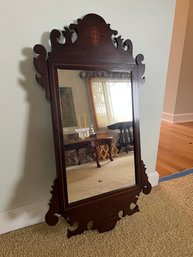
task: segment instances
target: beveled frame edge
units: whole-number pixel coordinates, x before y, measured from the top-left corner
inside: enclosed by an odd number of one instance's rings
[[[78,227],[75,231],[68,230],[68,237],[81,233],[86,230],[89,222],[93,220],[93,225],[92,229],[97,229],[100,233],[112,229],[120,218],[117,213],[121,210],[123,211],[123,216],[132,214],[139,211],[137,200],[141,191],[147,195],[151,190],[151,186],[148,179],[143,162],[141,159],[138,107],[138,93],[139,85],[143,83],[144,79],[143,75],[145,70],[145,66],[142,62],[144,56],[140,54],[134,59],[132,55],[132,44],[130,40],[123,40],[120,36],[112,38],[112,35],[117,35],[116,31],[110,29],[110,25],[105,22],[101,17],[95,14],[90,14],[85,16],[82,20],[78,19],[78,24],[72,24],[61,33],[57,30],[52,30],[50,35],[52,51],[47,54],[45,48],[41,45],[35,45],[34,52],[38,55],[34,59],[34,65],[41,77],[36,76],[36,81],[45,89],[46,97],[51,103],[54,139],[57,177],[53,184],[52,197],[50,201],[50,207],[46,215],[46,222],[50,225],[54,225],[57,223],[59,214],[66,218],[69,224],[73,225],[76,221],[80,222]],[[66,183],[66,176],[63,169],[64,157],[61,157],[61,129],[59,119],[57,115],[57,106],[55,106],[55,100],[57,97],[52,90],[53,86],[56,81],[56,76],[53,67],[59,63],[64,63],[67,65],[83,65],[84,61],[79,62],[78,57],[76,63],[70,61],[70,55],[68,50],[73,48],[79,50],[82,46],[83,40],[80,38],[79,42],[72,42],[72,35],[75,31],[81,38],[81,30],[85,29],[88,24],[92,25],[93,19],[96,24],[100,23],[102,27],[103,31],[107,31],[107,35],[105,35],[106,45],[110,48],[114,47],[114,50],[110,49],[110,52],[116,53],[116,60],[111,67],[116,66],[128,67],[129,65],[135,68],[133,71],[133,87],[134,91],[133,93],[134,101],[133,101],[135,112],[134,119],[135,128],[134,143],[138,153],[135,160],[138,174],[136,177],[138,178],[137,184],[134,186],[106,193],[70,204],[68,204]],[[100,67],[105,65],[106,57],[102,58],[100,56],[94,63]],[[58,40],[61,35],[66,39],[64,44],[59,43]],[[100,46],[98,52],[105,53],[107,48]],[[133,209],[129,208],[132,202],[136,205]],[[85,42],[89,50],[91,47],[88,42]],[[109,219],[109,208],[112,209],[110,214],[111,219]],[[86,65],[92,67],[92,61]],[[98,209],[101,213],[96,214]],[[121,66],[120,59],[124,65]],[[97,49],[96,47],[93,51]]]

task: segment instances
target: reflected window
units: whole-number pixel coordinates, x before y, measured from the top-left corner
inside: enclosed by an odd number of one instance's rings
[[[110,124],[116,123],[117,122],[132,121],[132,99],[131,84],[130,80],[116,79],[96,78],[92,78],[90,81],[91,90],[91,94],[93,102],[94,112],[97,124],[97,127],[102,128],[100,127],[105,127]]]

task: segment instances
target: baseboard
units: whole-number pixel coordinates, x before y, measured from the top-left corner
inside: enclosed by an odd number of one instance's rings
[[[170,113],[162,112],[162,120],[165,121],[169,122],[173,122],[173,117],[174,115]]]
[[[163,112],[162,115],[162,120],[174,123],[192,122],[193,120],[193,113],[188,113],[178,114],[174,114]]]
[[[155,172],[147,173],[149,182],[151,183],[152,187],[157,186],[159,182],[159,173],[157,171],[153,171]]]
[[[48,209],[48,200],[45,200],[40,202],[19,208],[14,209],[4,212],[0,213],[0,234],[6,233],[14,230],[32,225],[40,223],[44,221],[44,216]]]
[[[174,124],[175,123],[190,122],[193,121],[193,113],[186,113],[182,114],[175,114],[173,120]]]

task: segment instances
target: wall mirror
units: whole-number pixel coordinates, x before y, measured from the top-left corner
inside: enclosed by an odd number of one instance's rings
[[[49,209],[45,217],[47,224],[56,225],[59,215],[65,218],[71,227],[68,231],[68,237],[81,233],[89,228],[96,229],[100,232],[108,231],[114,227],[119,219],[126,215],[131,215],[139,210],[137,203],[140,192],[147,194],[152,190],[145,171],[145,167],[141,159],[138,104],[138,94],[139,86],[143,83],[145,66],[142,62],[144,57],[140,54],[133,58],[131,41],[122,39],[114,29],[113,31],[101,16],[94,14],[88,14],[62,31],[54,29],[50,34],[51,50],[48,54],[43,45],[35,45],[34,50],[36,54],[34,58],[34,65],[39,75],[36,75],[36,80],[45,90],[46,96],[51,105],[56,166],[56,178],[52,187],[52,197],[49,204]]]

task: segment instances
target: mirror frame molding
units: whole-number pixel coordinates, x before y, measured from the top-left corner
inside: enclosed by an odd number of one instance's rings
[[[54,142],[56,169],[56,178],[51,192],[52,196],[49,204],[49,208],[45,216],[46,223],[50,225],[55,225],[58,221],[60,215],[65,218],[72,227],[78,221],[78,225],[76,229],[68,229],[67,236],[70,237],[81,233],[88,229],[88,225],[92,220],[92,225],[91,229],[96,229],[100,232],[104,232],[113,229],[118,221],[124,216],[133,214],[139,211],[137,203],[138,197],[141,191],[145,194],[151,193],[151,185],[148,180],[145,166],[141,160],[140,139],[139,119],[138,104],[138,94],[139,86],[145,81],[143,76],[145,69],[143,62],[143,55],[140,54],[133,58],[133,49],[131,40],[123,40],[120,36],[116,36],[118,32],[110,28],[110,24],[107,24],[103,18],[95,14],[89,14],[78,20],[76,24],[71,24],[62,31],[54,29],[50,32],[51,51],[47,53],[46,48],[42,45],[38,44],[34,46],[34,51],[36,55],[34,58],[34,64],[35,68],[40,75],[36,76],[36,80],[44,89],[46,94],[46,98],[51,102],[51,108]],[[124,72],[131,72],[133,93],[134,135],[135,166],[136,184],[130,187],[115,190],[75,202],[68,204],[67,185],[63,144],[63,136],[59,100],[57,69],[65,69],[76,69],[97,71]],[[120,218],[120,211],[123,212]],[[130,205],[134,203],[134,208]]]

